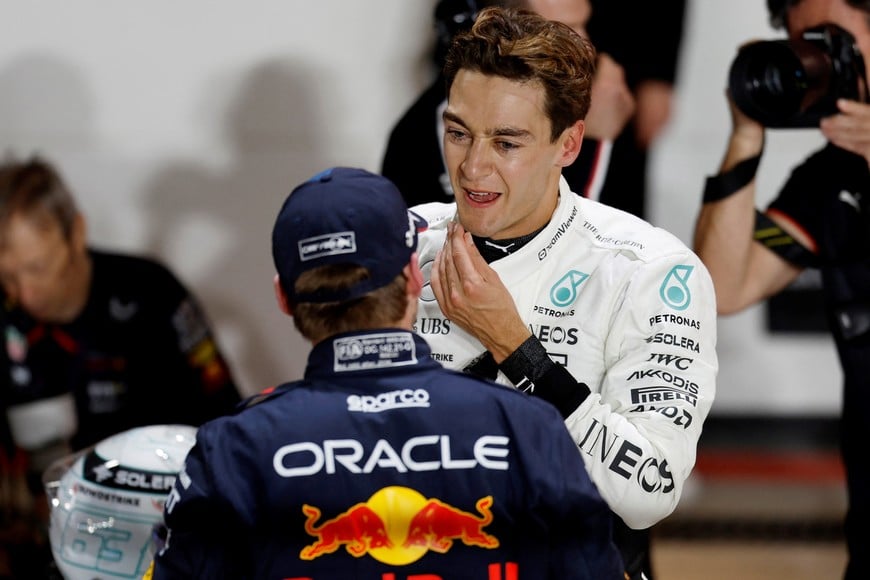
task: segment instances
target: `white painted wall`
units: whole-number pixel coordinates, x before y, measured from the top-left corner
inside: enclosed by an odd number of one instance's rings
[[[390,126],[431,77],[427,53],[433,41],[431,16],[435,0],[263,0],[233,1],[0,0],[0,149],[22,155],[39,152],[59,163],[89,219],[91,241],[96,245],[156,255],[168,263],[203,300],[244,390],[250,392],[301,375],[308,347],[274,305],[271,283],[270,232],[275,213],[291,187],[325,166],[347,164],[377,171]],[[727,111],[723,96],[725,72],[737,44],[752,36],[769,36],[762,3],[752,0],[691,0],[677,114],[654,159],[652,219],[689,242],[704,177],[718,166],[727,130]],[[839,370],[829,339],[774,339],[764,333],[759,309],[720,322],[721,379],[715,412],[836,413],[839,405]],[[762,181],[771,191],[791,154],[765,156]],[[771,151],[779,142],[790,149],[809,148],[813,135],[771,136]]]

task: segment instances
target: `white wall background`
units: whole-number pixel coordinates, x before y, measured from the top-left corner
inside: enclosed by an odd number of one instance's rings
[[[23,157],[37,151],[58,163],[87,214],[93,245],[150,254],[165,260],[203,301],[243,389],[248,393],[302,374],[308,347],[274,305],[271,282],[270,231],[277,209],[292,186],[328,165],[354,165],[377,171],[390,127],[431,76],[427,53],[433,42],[431,14],[436,0],[249,0],[245,2],[74,0],[0,1],[0,149]],[[654,158],[651,220],[689,241],[704,177],[716,170],[729,126],[723,94],[726,71],[737,45],[748,38],[771,36],[762,2],[755,0],[691,0],[676,115]],[[839,409],[839,369],[829,338],[781,338],[765,334],[760,308],[720,321],[721,378],[714,413],[748,412],[835,415]],[[798,131],[769,137],[770,148],[762,167],[762,188],[771,192],[791,163],[818,142],[814,134]]]

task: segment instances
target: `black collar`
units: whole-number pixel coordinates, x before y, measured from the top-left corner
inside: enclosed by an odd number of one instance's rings
[[[497,240],[476,236],[472,236],[475,245],[487,263],[490,263],[511,254],[520,249],[540,233],[546,225],[529,234],[519,237]]]

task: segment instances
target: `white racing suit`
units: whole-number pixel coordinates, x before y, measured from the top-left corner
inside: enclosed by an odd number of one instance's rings
[[[698,257],[673,235],[631,215],[573,194],[562,178],[559,203],[549,224],[521,249],[490,264],[511,293],[521,317],[553,361],[567,370],[589,393],[573,411],[563,412],[566,424],[583,457],[588,472],[612,510],[631,528],[644,529],[668,516],[677,506],[685,482],[693,467],[702,426],[714,399],[718,362],[716,352],[716,301],[710,276]],[[426,281],[414,329],[430,343],[433,357],[449,368],[464,369],[486,351],[481,343],[443,315],[428,283],[432,264],[445,239],[448,223],[456,217],[456,204],[429,203],[411,208],[429,224],[419,237],[419,258]],[[508,378],[500,371],[496,380],[510,385]]]

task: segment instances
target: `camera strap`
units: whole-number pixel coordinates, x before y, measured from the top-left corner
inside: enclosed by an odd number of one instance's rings
[[[703,203],[715,202],[730,196],[749,184],[755,176],[760,161],[761,155],[760,152],[758,155],[741,161],[729,170],[707,178],[703,194]]]

